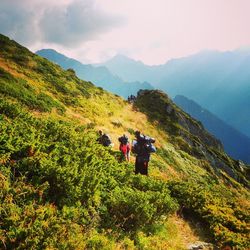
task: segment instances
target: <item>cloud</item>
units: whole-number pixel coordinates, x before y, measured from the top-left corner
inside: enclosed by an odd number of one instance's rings
[[[1,0],[0,5],[0,32],[28,46],[37,43],[57,44],[60,45],[74,47],[90,40],[97,39],[102,34],[112,29],[118,25],[122,25],[123,19],[114,15],[108,14],[98,7],[94,0],[66,0],[60,1],[52,0],[48,1],[48,0],[43,1],[39,0],[34,1],[28,0],[24,0],[20,1],[16,0]]]
[[[36,39],[38,39],[37,28],[33,19],[34,14],[27,8],[24,8],[28,1],[24,1],[22,6],[20,3],[19,3],[12,0],[8,1],[4,0],[0,2],[0,32],[11,37],[11,38],[15,38],[20,42],[28,45],[31,43],[29,43],[32,39],[32,37],[36,37]]]
[[[73,2],[69,6],[54,7],[46,10],[41,20],[40,25],[42,30],[42,34],[44,34],[44,40],[47,42],[51,42],[59,44],[63,44],[68,46],[80,44],[83,41],[87,41],[98,38],[102,33],[108,31],[120,23],[120,19],[109,15],[101,11],[91,0],[83,1],[78,0]]]
[[[43,0],[0,0],[0,32],[14,39],[34,51],[43,48],[52,48],[82,61],[99,62],[118,53],[123,53],[137,60],[141,60],[145,63],[152,64],[164,63],[168,59],[189,55],[203,49],[231,50],[242,45],[250,45],[250,34],[248,26],[250,19],[249,11],[250,5],[250,0],[145,0]]]

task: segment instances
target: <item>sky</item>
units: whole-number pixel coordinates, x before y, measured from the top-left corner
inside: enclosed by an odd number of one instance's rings
[[[118,54],[122,54],[150,65],[162,64],[171,59],[190,55],[205,49],[224,51],[231,50],[244,46],[250,46],[250,0],[0,0],[0,33],[6,35],[34,51],[45,48],[52,48],[68,56],[79,60],[84,63],[99,63],[107,60]]]

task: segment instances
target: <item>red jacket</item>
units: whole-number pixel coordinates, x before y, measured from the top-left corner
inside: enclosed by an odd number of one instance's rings
[[[119,150],[125,155],[129,153],[130,149],[130,144],[128,143],[126,144],[120,144]]]

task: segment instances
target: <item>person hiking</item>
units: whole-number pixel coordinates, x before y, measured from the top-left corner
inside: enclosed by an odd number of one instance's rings
[[[131,104],[131,96],[128,96],[127,100],[129,104],[130,102]]]
[[[99,136],[97,140],[99,144],[101,144],[106,147],[111,146],[113,145],[111,140],[109,136],[110,135],[108,135],[101,130],[98,131],[99,135]]]
[[[128,96],[127,101],[128,99],[128,103],[132,104],[136,101],[136,97],[135,96],[131,94],[132,95]]]
[[[147,175],[148,177],[148,166],[150,159],[150,154],[154,152],[156,152],[156,148],[151,144],[155,142],[155,140],[154,139],[144,135],[139,132],[141,131],[136,131],[135,134],[136,139],[137,140],[133,141],[132,152],[136,154],[135,169],[135,174],[137,174],[139,173],[143,175]]]
[[[124,134],[124,135],[118,138],[118,140],[120,143],[119,150],[120,150],[122,154],[122,158],[126,160],[126,161],[130,161],[130,145],[128,137]]]

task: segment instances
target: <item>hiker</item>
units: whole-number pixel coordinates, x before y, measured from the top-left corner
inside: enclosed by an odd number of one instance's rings
[[[98,131],[99,135],[99,136],[97,140],[98,142],[99,143],[106,147],[111,146],[113,145],[109,136],[101,130]]]
[[[134,103],[136,100],[136,96],[135,95],[131,95],[131,99]]]
[[[137,174],[139,173],[143,175],[147,175],[148,177],[148,164],[150,160],[150,154],[154,152],[156,152],[156,148],[151,144],[155,142],[155,140],[154,139],[144,135],[139,132],[141,131],[136,131],[135,134],[136,139],[137,140],[133,141],[132,150],[132,152],[136,154],[135,170],[135,174]]]
[[[130,104],[134,103],[136,101],[136,97],[135,96],[131,94],[130,97],[129,95],[127,99]]]
[[[118,140],[120,143],[119,150],[120,150],[122,154],[122,158],[126,160],[126,161],[130,161],[130,145],[128,137],[124,134],[124,135],[118,138]]]

